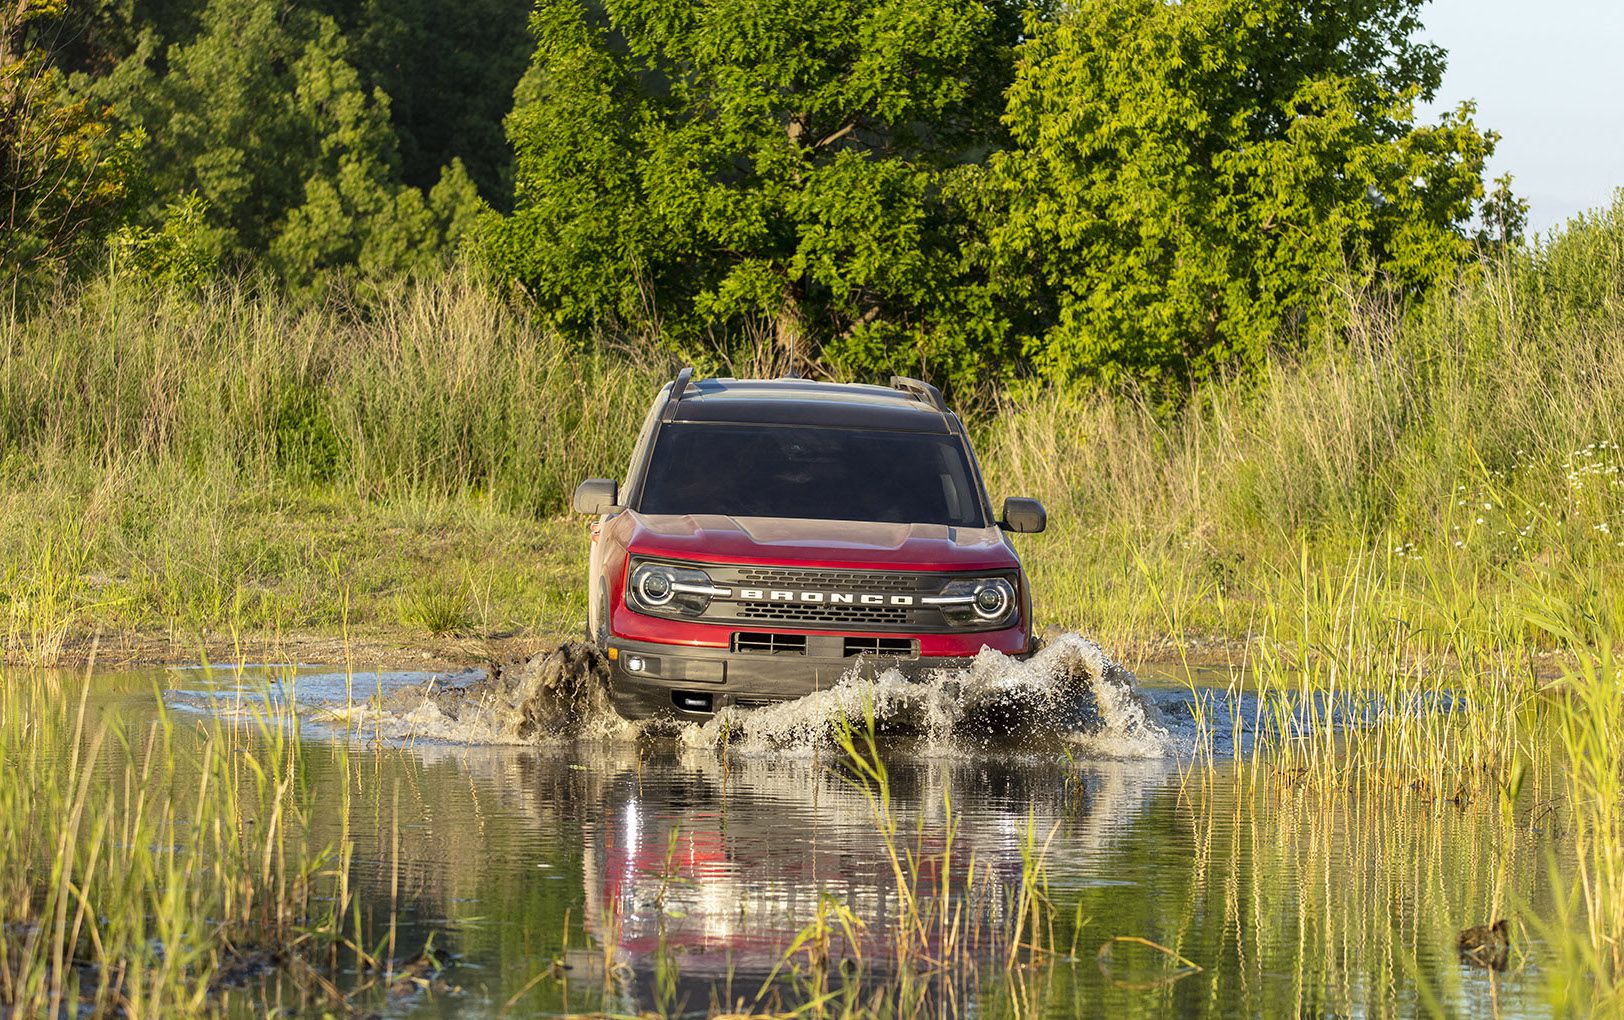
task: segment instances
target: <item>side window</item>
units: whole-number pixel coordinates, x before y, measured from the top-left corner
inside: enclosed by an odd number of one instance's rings
[[[950,462],[946,446],[938,449],[938,465],[937,478],[941,488],[947,518],[954,520],[965,520],[968,515],[968,509],[963,505],[962,498],[967,488],[961,476],[961,471],[958,465]]]
[[[647,413],[622,482],[623,501],[632,486],[639,484],[638,474],[646,464],[653,434],[658,424],[660,413],[664,406],[666,397],[663,389]],[[636,496],[640,500],[642,493],[638,492]]]

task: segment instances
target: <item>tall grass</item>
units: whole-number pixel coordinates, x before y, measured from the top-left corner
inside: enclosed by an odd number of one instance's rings
[[[0,784],[0,1012],[20,1016],[96,1015],[177,1016],[217,1012],[227,984],[289,976],[291,991],[313,975],[330,973],[341,954],[362,972],[376,963],[348,883],[353,847],[314,839],[308,827],[316,806],[289,710],[271,705],[236,715],[223,712],[192,728],[162,709],[155,719],[127,720],[92,701],[90,679],[32,671],[0,676],[0,750],[9,780]],[[346,786],[336,803],[323,803],[347,817],[350,792]],[[321,977],[312,986],[333,989],[331,982]]]
[[[1176,629],[1241,638],[1262,626],[1262,608],[1292,594],[1305,553],[1314,572],[1334,585],[1376,569],[1372,611],[1404,620],[1408,644],[1436,649],[1499,643],[1526,631],[1509,581],[1535,582],[1546,571],[1595,581],[1571,606],[1580,615],[1624,590],[1624,326],[1624,202],[1612,208],[1577,221],[1533,250],[1466,273],[1455,285],[1406,310],[1360,293],[1335,294],[1347,326],[1334,344],[1273,360],[1261,378],[1205,388],[1171,421],[1131,395],[1043,392],[1010,398],[984,430],[984,458],[997,490],[1039,495],[1050,509],[1051,532],[1024,544],[1042,608],[1055,621],[1144,640]]]
[[[61,293],[45,306],[0,316],[0,457],[8,475],[28,477],[66,460],[139,467],[168,462],[254,484],[285,479],[335,483],[365,498],[427,492],[488,495],[504,507],[532,512],[558,510],[579,478],[622,460],[655,388],[665,375],[630,357],[583,353],[549,332],[534,328],[495,295],[463,278],[451,276],[418,286],[404,286],[359,308],[338,304],[315,308],[297,307],[275,292],[244,284],[221,284],[200,294],[146,293],[103,279]]]

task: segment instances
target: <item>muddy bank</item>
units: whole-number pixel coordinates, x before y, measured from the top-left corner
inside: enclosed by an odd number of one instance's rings
[[[345,635],[308,631],[256,634],[209,633],[201,635],[142,630],[102,631],[74,635],[66,641],[54,666],[81,667],[94,663],[98,669],[151,666],[190,666],[205,662],[224,667],[242,663],[348,663],[358,670],[383,668],[449,671],[522,662],[559,644],[565,637],[559,634],[523,633],[437,637],[401,629],[368,630]],[[17,649],[0,649],[0,664],[28,665]]]
[[[576,636],[559,632],[499,632],[436,637],[404,628],[365,628],[346,635],[315,630],[241,633],[222,632],[178,633],[155,629],[100,629],[75,633],[66,639],[54,666],[81,667],[94,662],[99,669],[153,666],[191,666],[203,661],[222,666],[244,663],[349,663],[356,669],[409,669],[447,671],[520,664]],[[1171,638],[1109,642],[1117,659],[1138,672],[1148,664],[1186,662],[1193,668],[1223,668],[1246,661],[1249,642],[1243,638],[1186,636],[1184,647]],[[0,639],[0,664],[29,665],[17,648],[6,647]]]

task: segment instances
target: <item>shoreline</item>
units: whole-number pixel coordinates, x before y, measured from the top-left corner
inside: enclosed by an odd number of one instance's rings
[[[161,631],[129,630],[82,633],[68,636],[54,662],[34,669],[101,671],[145,667],[193,667],[205,664],[219,668],[269,664],[344,666],[359,670],[412,668],[449,671],[525,661],[577,636],[560,632],[465,634],[440,637],[413,633],[403,628],[371,628],[346,634],[313,630],[266,633],[212,633],[181,635]],[[1135,673],[1150,669],[1163,676],[1186,666],[1196,670],[1243,668],[1252,655],[1254,640],[1220,636],[1186,636],[1180,641],[1171,637],[1113,641],[1107,635],[1078,632]],[[17,648],[0,648],[0,666],[28,669],[30,664]],[[1540,676],[1555,675],[1556,657],[1551,653],[1539,653]]]
[[[337,635],[315,631],[268,634],[213,634],[178,636],[158,632],[128,631],[79,635],[69,638],[54,662],[35,669],[100,671],[146,667],[193,667],[206,664],[218,668],[268,664],[348,666],[356,670],[419,668],[427,670],[455,670],[523,660],[554,647],[566,637],[557,634],[473,635],[438,638],[385,631]],[[12,649],[0,654],[0,666],[28,669],[30,664]]]

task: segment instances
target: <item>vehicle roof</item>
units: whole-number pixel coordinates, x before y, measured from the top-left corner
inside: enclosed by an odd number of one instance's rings
[[[906,391],[877,385],[835,383],[801,379],[744,380],[729,378],[713,378],[690,384],[672,411],[671,421],[734,423],[799,424],[941,433],[954,431],[948,414]],[[662,392],[662,402],[669,393],[669,385]]]

